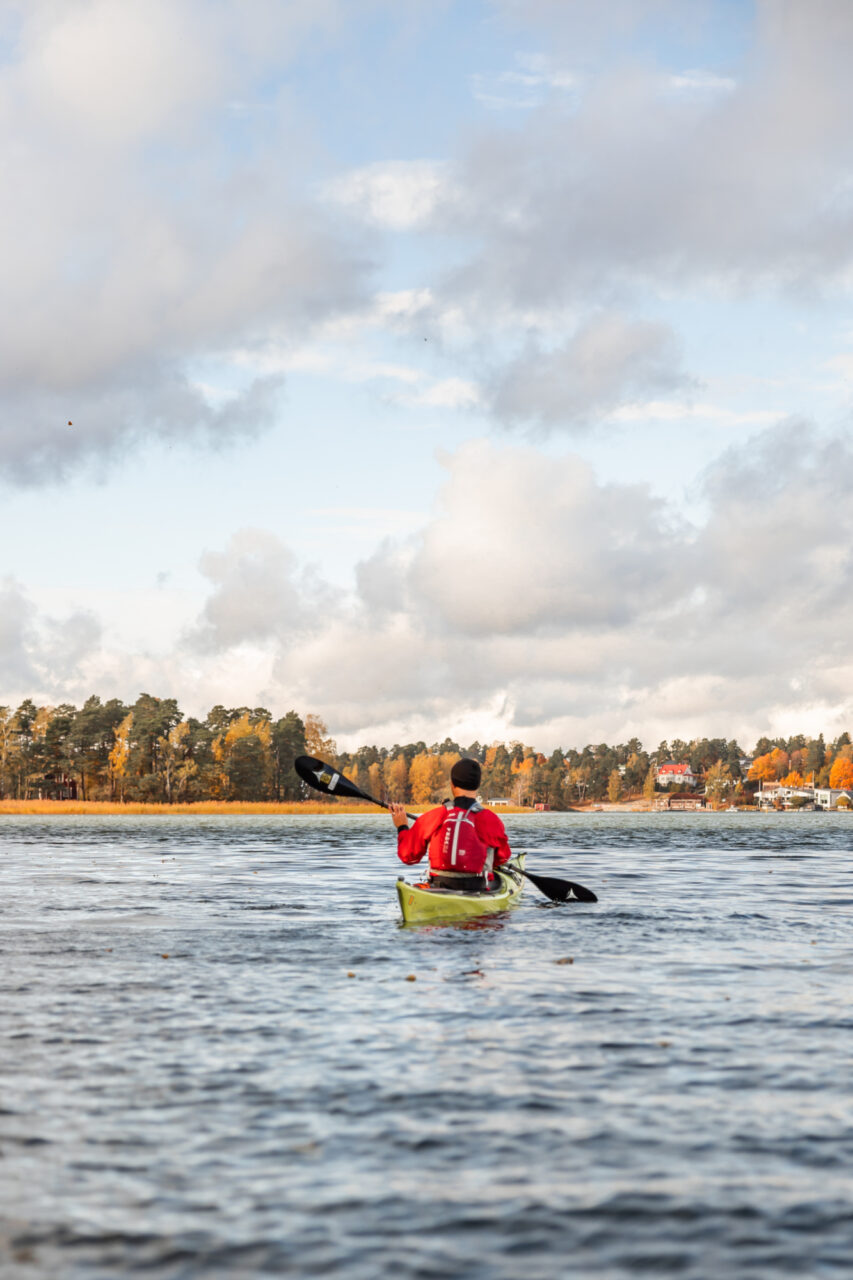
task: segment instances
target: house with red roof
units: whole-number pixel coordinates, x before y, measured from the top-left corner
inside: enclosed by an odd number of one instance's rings
[[[699,779],[692,771],[689,764],[667,761],[658,767],[656,771],[656,780],[658,785],[662,787],[679,786],[695,787]]]

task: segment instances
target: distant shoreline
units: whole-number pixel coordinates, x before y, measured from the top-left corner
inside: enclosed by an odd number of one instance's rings
[[[40,816],[198,816],[327,816],[384,816],[376,806],[356,803],[282,802],[223,802],[205,801],[175,804],[130,802],[124,804],[103,801],[17,800],[0,800],[0,817],[17,815]],[[648,814],[667,812],[631,801],[620,804],[589,804],[562,811],[558,810],[539,811],[523,806],[496,806],[493,811],[500,815],[541,817],[559,813],[585,815],[593,812]],[[762,812],[756,807],[714,810],[709,808],[693,811],[710,814]],[[434,806],[410,806],[412,813],[421,813]]]

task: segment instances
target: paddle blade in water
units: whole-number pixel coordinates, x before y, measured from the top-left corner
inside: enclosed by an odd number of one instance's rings
[[[332,766],[312,757],[300,756],[294,760],[294,769],[302,780],[311,787],[328,795],[355,798],[366,798],[363,792]]]
[[[598,901],[597,897],[594,892],[579,884],[564,879],[534,874],[525,870],[521,873],[541,890],[547,897],[556,902],[568,902],[575,901],[592,903]]]

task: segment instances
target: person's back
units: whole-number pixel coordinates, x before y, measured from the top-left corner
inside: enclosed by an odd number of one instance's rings
[[[391,804],[390,812],[398,832],[398,855],[404,863],[415,864],[429,849],[430,883],[442,887],[461,889],[488,889],[494,866],[500,866],[510,858],[511,853],[503,823],[492,811],[483,809],[476,797],[481,778],[480,764],[475,760],[463,759],[456,762],[451,771],[452,800],[421,815],[409,830],[404,806]]]

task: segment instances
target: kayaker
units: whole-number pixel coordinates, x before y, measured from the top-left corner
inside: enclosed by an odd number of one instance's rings
[[[481,765],[474,759],[462,758],[453,765],[450,776],[453,799],[419,816],[410,829],[403,804],[390,804],[389,810],[398,834],[398,855],[405,864],[418,863],[429,849],[430,885],[459,890],[485,890],[496,886],[498,878],[493,875],[493,867],[502,865],[510,858],[511,852],[503,823],[493,811],[484,809],[477,799],[481,778]]]

